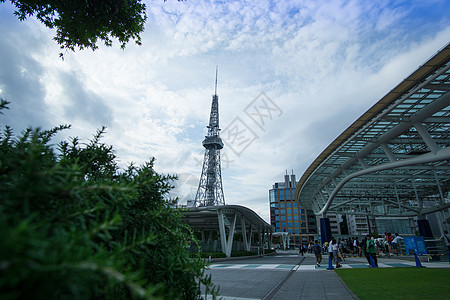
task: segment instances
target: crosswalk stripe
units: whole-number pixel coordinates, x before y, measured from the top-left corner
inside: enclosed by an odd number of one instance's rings
[[[213,264],[208,267],[211,269],[261,269],[272,270],[297,271],[320,270],[327,270],[329,264],[323,264],[319,267],[315,265],[296,265],[274,264]],[[415,267],[415,262],[406,261],[399,263],[383,263],[379,262],[378,265],[379,268],[386,268],[409,267]],[[350,263],[346,264],[342,264],[342,268],[345,269],[370,268],[367,263]],[[438,264],[427,264],[426,267],[431,268],[450,268],[449,264],[442,263]]]

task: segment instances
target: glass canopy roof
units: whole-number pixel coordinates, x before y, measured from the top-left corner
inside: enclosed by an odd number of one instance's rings
[[[320,215],[328,213],[385,216],[416,216],[450,208],[450,43],[380,100],[348,128],[321,153],[301,177],[296,189],[295,198],[300,204]]]

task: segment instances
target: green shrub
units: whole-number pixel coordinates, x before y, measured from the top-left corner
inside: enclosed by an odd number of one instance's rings
[[[254,256],[258,255],[258,253],[253,251],[233,251],[235,252],[231,252],[231,257],[235,257],[248,256]]]
[[[104,129],[100,130],[88,144],[82,144],[75,138],[52,147],[50,140],[55,134],[70,126],[63,126],[47,131],[28,129],[17,138],[7,126],[0,137],[0,240],[0,293],[3,299],[126,299],[133,298],[200,299],[200,284],[206,285],[208,290],[215,294],[210,278],[204,274],[205,263],[198,256],[192,259],[187,251],[187,245],[195,239],[191,229],[181,221],[181,214],[170,207],[164,197],[171,187],[169,183],[174,177],[157,174],[153,168],[153,159],[139,167],[131,165],[124,171],[119,171],[112,147],[99,142]],[[4,108],[6,103],[2,100],[0,108]]]
[[[211,256],[211,258],[224,258],[227,256],[222,252],[201,252],[199,253],[201,258],[209,258],[210,254]]]

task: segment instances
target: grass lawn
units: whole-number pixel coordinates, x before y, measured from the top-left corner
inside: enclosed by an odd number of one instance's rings
[[[367,269],[344,269],[336,270],[336,272],[353,292],[361,299],[450,299],[450,269],[429,269],[412,267],[410,268],[389,268]]]

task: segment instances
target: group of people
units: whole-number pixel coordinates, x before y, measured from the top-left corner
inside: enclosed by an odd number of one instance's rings
[[[337,268],[343,267],[340,262],[344,260],[345,254],[354,254],[360,257],[365,256],[370,267],[374,266],[378,267],[377,256],[379,254],[392,255],[394,254],[399,255],[399,248],[401,237],[397,232],[393,235],[389,232],[385,232],[384,238],[376,238],[372,235],[366,235],[365,238],[360,241],[358,237],[345,239],[338,239],[332,238],[330,242],[325,242],[322,246],[317,239],[314,243],[304,244],[300,245],[299,253],[303,256],[306,252],[315,254],[316,258],[316,265],[320,267],[320,263],[322,262],[322,255],[327,253]],[[450,254],[450,236],[446,229],[440,239],[445,242],[445,243]]]
[[[299,253],[303,256],[305,252],[314,253],[316,257],[316,265],[319,266],[322,260],[322,255],[328,253],[329,256],[338,268],[342,267],[341,263],[345,258],[345,254],[354,254],[360,256],[360,257],[365,256],[370,267],[371,266],[378,266],[377,258],[377,254],[381,252],[385,252],[390,254],[394,253],[398,254],[398,247],[401,237],[396,233],[394,237],[391,233],[385,232],[384,242],[380,242],[384,239],[377,239],[373,236],[368,235],[360,241],[358,237],[346,239],[338,239],[332,238],[330,242],[325,242],[322,247],[317,239],[313,244],[311,243],[307,246],[303,244],[300,247]]]

